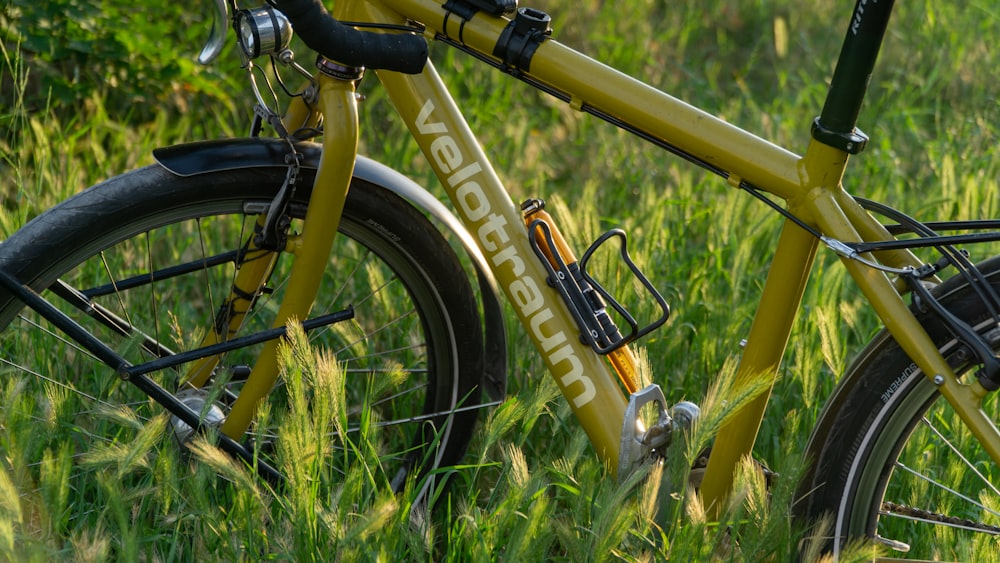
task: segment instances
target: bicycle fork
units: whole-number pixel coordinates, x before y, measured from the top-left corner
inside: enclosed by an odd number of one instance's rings
[[[317,74],[318,104],[328,126],[323,133],[323,151],[305,218],[300,234],[288,237],[285,250],[295,256],[285,294],[273,324],[273,328],[280,328],[293,319],[305,319],[309,314],[331,251],[353,172],[358,146],[358,115],[355,85],[357,77],[353,69],[338,68],[331,64],[321,67],[321,72]],[[225,321],[219,323],[203,344],[209,345],[226,338],[238,329],[247,311],[264,288],[276,261],[277,253],[261,249],[251,242],[244,255],[253,255],[258,259],[245,261],[240,266],[230,294],[219,315]],[[270,340],[265,345],[220,429],[223,434],[237,441],[246,431],[254,418],[258,406],[274,385],[278,375],[278,340]],[[199,362],[187,373],[186,383],[194,387],[203,387],[219,363],[219,356],[212,356]],[[265,220],[261,216],[258,226]],[[265,253],[263,258],[255,255]]]

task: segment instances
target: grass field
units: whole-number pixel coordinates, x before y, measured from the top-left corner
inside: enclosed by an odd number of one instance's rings
[[[98,467],[100,498],[76,498],[54,472],[39,474],[17,467],[19,445],[31,442],[31,434],[12,432],[14,383],[1,381],[0,560],[328,560],[507,560],[793,560],[804,528],[787,512],[810,428],[851,357],[880,328],[834,257],[820,253],[755,453],[783,476],[769,493],[750,469],[736,476],[737,497],[722,526],[706,522],[698,504],[669,486],[654,524],[656,480],[618,485],[596,459],[565,403],[517,328],[510,333],[510,399],[481,420],[482,431],[456,476],[454,490],[427,519],[411,519],[408,496],[368,490],[361,474],[337,483],[325,482],[276,495],[210,446],[197,447],[191,464],[168,439],[148,443],[142,465]],[[432,55],[516,201],[541,196],[559,213],[562,227],[582,249],[604,229],[619,225],[629,233],[633,253],[673,307],[669,324],[641,342],[654,378],[670,399],[711,403],[714,376],[729,373],[751,321],[781,220],[772,210],[715,178],[440,45],[432,45]],[[540,0],[534,5],[552,14],[555,38],[796,152],[804,151],[851,11],[851,2],[599,0]],[[997,217],[1000,107],[992,72],[1000,66],[1000,54],[989,39],[1000,31],[1000,9],[983,0],[958,6],[922,0],[899,2],[859,125],[871,138],[868,150],[852,161],[847,190],[893,205],[922,220]],[[151,162],[153,147],[244,133],[251,101],[231,48],[212,72],[185,67],[198,91],[185,98],[184,74],[150,97],[121,104],[110,81],[67,100],[41,97],[32,58],[6,38],[1,73],[8,105],[0,109],[0,236],[7,236],[39,212],[98,181]],[[362,152],[403,172],[436,193],[443,193],[371,76],[362,83]],[[685,468],[667,466],[662,479],[677,479]],[[210,73],[218,73],[219,92],[205,89]],[[312,372],[322,368],[306,359],[292,368]],[[983,562],[996,557],[996,544],[978,555]],[[846,557],[871,558],[867,547]],[[307,416],[287,424],[313,425]],[[695,436],[693,449],[711,437]]]

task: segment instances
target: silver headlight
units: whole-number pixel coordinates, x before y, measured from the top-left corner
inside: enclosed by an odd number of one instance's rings
[[[251,59],[259,56],[279,53],[288,47],[292,36],[292,30],[291,25],[287,18],[279,11],[269,7],[264,7],[259,9],[249,10],[240,10],[237,15],[237,23],[240,45],[245,55]]]

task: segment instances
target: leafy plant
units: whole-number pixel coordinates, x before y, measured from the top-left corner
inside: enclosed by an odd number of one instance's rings
[[[98,91],[116,118],[129,116],[137,121],[148,121],[165,108],[180,112],[187,111],[193,103],[231,104],[231,89],[227,89],[225,76],[216,70],[199,66],[194,58],[207,37],[212,21],[206,10],[192,10],[188,3],[162,2],[150,5],[118,0],[56,0],[41,2],[30,0],[9,0],[0,7],[0,37],[8,50],[18,47],[29,69],[29,85],[23,93],[27,109],[37,110],[50,105],[56,107],[75,106]],[[0,89],[0,104],[10,106],[17,92],[10,80],[4,80]]]

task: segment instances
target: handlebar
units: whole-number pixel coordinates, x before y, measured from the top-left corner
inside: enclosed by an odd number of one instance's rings
[[[360,31],[342,23],[331,15],[320,0],[268,0],[271,4],[287,16],[294,30],[308,47],[325,57],[346,65],[414,74],[421,72],[427,59],[428,53],[427,43],[422,36],[411,34],[386,34]]]

